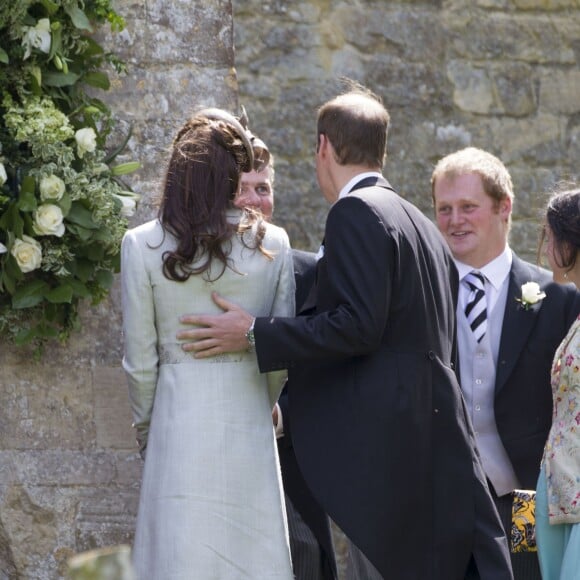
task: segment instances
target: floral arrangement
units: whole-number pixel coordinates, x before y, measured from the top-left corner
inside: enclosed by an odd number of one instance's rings
[[[114,165],[116,156],[124,150],[130,136],[126,135],[113,151],[107,152],[107,141],[112,135],[115,123],[109,108],[92,94],[95,88],[107,90],[110,83],[107,68],[118,74],[126,73],[124,63],[101,47],[91,36],[98,26],[108,23],[114,33],[122,30],[125,21],[112,9],[110,0],[0,0],[0,335],[21,344],[33,341],[38,344],[53,337],[65,341],[73,329],[78,328],[78,304],[85,298],[97,303],[107,295],[120,264],[120,243],[136,204],[136,197],[119,177],[138,169],[138,161]]]
[[[516,301],[520,302],[521,306],[524,310],[530,309],[533,305],[537,303],[546,297],[545,292],[541,291],[538,283],[530,281],[522,285],[521,288],[522,295],[521,298],[516,298]]]

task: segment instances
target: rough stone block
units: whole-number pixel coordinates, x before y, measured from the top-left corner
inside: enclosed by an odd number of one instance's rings
[[[63,361],[62,365],[50,365],[29,361],[28,365],[4,367],[0,395],[0,420],[3,449],[52,449],[64,447],[71,449],[87,448],[93,445],[95,430],[92,399],[92,384],[91,375],[87,368],[77,366],[71,361]]]
[[[483,114],[487,114],[491,112],[494,105],[494,97],[493,86],[487,70],[465,61],[453,61],[448,64],[447,70],[448,76],[454,87],[453,102],[461,110],[474,113]]]
[[[125,374],[120,366],[111,368],[101,367],[93,372],[95,421],[97,430],[96,437],[97,447],[115,449],[136,449],[135,436],[132,426],[132,417],[128,398]]]
[[[580,113],[580,70],[577,67],[566,70],[553,70],[545,71],[540,77],[540,105],[541,109],[549,113],[569,115]]]

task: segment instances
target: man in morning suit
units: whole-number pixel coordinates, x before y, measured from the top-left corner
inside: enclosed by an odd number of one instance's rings
[[[551,273],[522,260],[509,248],[508,239],[514,193],[511,178],[502,161],[481,149],[470,147],[446,156],[435,167],[431,181],[436,220],[454,256],[461,281],[457,308],[460,382],[474,428],[479,451],[495,502],[508,536],[511,528],[512,490],[517,489],[535,489],[545,442],[551,425],[552,409],[550,370],[555,350],[580,310],[579,294],[573,287],[553,283]],[[515,580],[541,580],[536,552],[511,553]],[[535,281],[546,296],[527,309],[522,302],[522,284]],[[469,274],[476,271],[482,284],[481,299],[468,315],[466,309],[474,292],[473,284],[478,285]],[[479,321],[474,316],[479,311]]]
[[[246,349],[254,342],[261,372],[285,368],[289,371],[289,409],[295,453],[303,476],[323,508],[386,580],[462,580],[473,557],[483,580],[512,579],[505,536],[485,481],[454,369],[455,304],[452,290],[458,278],[450,253],[436,227],[418,209],[398,196],[381,174],[385,156],[389,115],[376,96],[358,86],[324,104],[318,113],[316,167],[318,181],[324,197],[332,204],[325,226],[324,253],[317,265],[316,282],[298,318],[256,318],[216,294],[213,299],[226,311],[220,316],[184,316],[181,321],[199,326],[178,332],[178,338],[190,341],[182,346],[202,357]]]
[[[285,498],[293,570],[297,580],[337,580],[337,570],[329,519],[309,490],[298,467],[291,440],[290,425],[287,409],[288,394],[286,385],[273,412]],[[233,203],[238,207],[246,207],[260,211],[266,220],[271,221],[274,207],[274,157],[270,153],[267,167],[259,172],[253,171],[241,175],[240,190]],[[317,259],[314,253],[297,250],[293,250],[293,260],[296,285],[296,300],[297,310],[305,302],[309,288],[313,285]]]

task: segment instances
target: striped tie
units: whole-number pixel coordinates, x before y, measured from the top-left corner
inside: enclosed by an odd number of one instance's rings
[[[465,314],[470,325],[472,331],[478,343],[481,341],[486,332],[487,326],[487,311],[485,293],[485,278],[479,271],[472,271],[462,279],[470,291],[465,309]]]

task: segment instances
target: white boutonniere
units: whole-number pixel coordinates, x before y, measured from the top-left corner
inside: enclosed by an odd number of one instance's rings
[[[520,302],[521,306],[524,310],[529,310],[531,306],[539,302],[546,297],[545,292],[541,291],[538,283],[534,282],[527,282],[521,286],[521,298],[516,298],[517,301]]]

